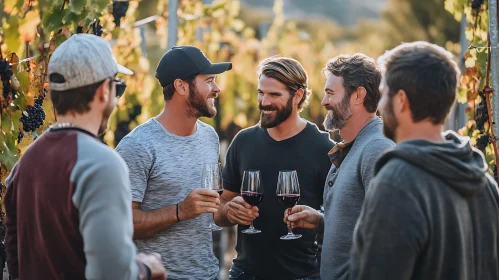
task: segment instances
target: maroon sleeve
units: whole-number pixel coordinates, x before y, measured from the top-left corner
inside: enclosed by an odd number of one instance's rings
[[[15,279],[19,278],[18,253],[17,225],[17,200],[16,202],[17,192],[15,186],[15,180],[14,180],[17,168],[16,170],[15,166],[10,176],[12,180],[7,179],[7,189],[4,201],[6,212],[6,230],[5,245],[7,257],[7,264],[9,272],[11,279]]]

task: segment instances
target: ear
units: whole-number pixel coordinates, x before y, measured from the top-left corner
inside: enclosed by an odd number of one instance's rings
[[[362,105],[363,107],[365,96],[366,98],[367,93],[366,89],[363,87],[358,87],[356,91],[352,94],[351,101],[354,105]]]
[[[401,113],[410,111],[410,102],[407,95],[405,91],[401,89],[401,90],[398,91],[393,98],[393,105],[394,111],[397,111]]]
[[[106,79],[97,89],[94,97],[94,101],[98,101],[100,103],[108,103],[110,98],[110,83],[111,83],[110,79]]]
[[[303,88],[299,88],[295,93],[293,99],[293,103],[296,105],[298,105],[302,99],[305,93]]]
[[[189,94],[189,84],[184,81],[180,79],[176,79],[173,83],[175,90],[175,91],[181,95],[185,96]]]

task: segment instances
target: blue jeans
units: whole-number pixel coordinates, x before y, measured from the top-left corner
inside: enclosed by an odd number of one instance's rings
[[[229,272],[229,280],[263,280],[262,278],[250,275],[246,273],[242,270],[235,266],[232,266]],[[306,277],[308,278],[304,278],[294,279],[297,280],[320,280],[320,277]]]

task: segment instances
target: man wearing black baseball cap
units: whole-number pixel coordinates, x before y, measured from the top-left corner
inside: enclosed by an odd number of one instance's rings
[[[214,117],[217,113],[214,102],[220,91],[215,76],[233,68],[231,62],[211,63],[199,48],[191,46],[179,46],[171,49],[162,57],[156,71],[156,76],[162,86],[165,103],[165,108],[158,116],[149,120],[124,137],[116,148],[128,164],[132,186],[132,200],[134,227],[134,237],[139,251],[160,253],[170,279],[218,279],[218,261],[213,254],[211,229],[207,228],[211,220],[211,214],[216,212],[220,203],[218,193],[208,189],[201,189],[202,167],[207,163],[217,163],[219,158],[219,147],[218,136],[212,127],[198,120],[199,117]]]

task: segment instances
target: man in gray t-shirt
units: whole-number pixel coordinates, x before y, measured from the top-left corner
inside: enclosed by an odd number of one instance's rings
[[[214,117],[217,112],[213,102],[220,90],[215,81],[216,75],[231,69],[231,63],[211,63],[198,48],[187,46],[173,47],[161,58],[155,74],[163,88],[165,108],[160,115],[139,126],[121,140],[116,149],[125,160],[130,170],[134,231],[134,236],[139,252],[158,252],[168,272],[168,279],[217,279],[219,270],[218,261],[213,253],[212,242],[212,232],[208,227],[211,220],[211,213],[217,212],[220,201],[218,193],[213,190],[203,189],[201,184],[202,168],[205,163],[217,163],[219,156],[219,147],[218,136],[213,128],[197,119],[201,117]]]
[[[332,163],[324,189],[324,214],[303,205],[295,206],[292,210],[292,215],[286,217],[293,227],[316,228],[323,237],[320,279],[348,279],[348,266],[349,254],[352,247],[354,228],[360,214],[365,195],[374,174],[374,164],[383,152],[387,149],[394,146],[393,142],[385,137],[382,132],[383,123],[376,115],[380,94],[379,87],[381,79],[381,73],[376,67],[373,60],[362,54],[357,54],[350,56],[343,55],[331,59],[324,70],[327,80],[325,86],[325,96],[321,103],[328,111],[324,124],[325,128],[330,131],[338,129],[343,141],[339,143],[328,153]]]

